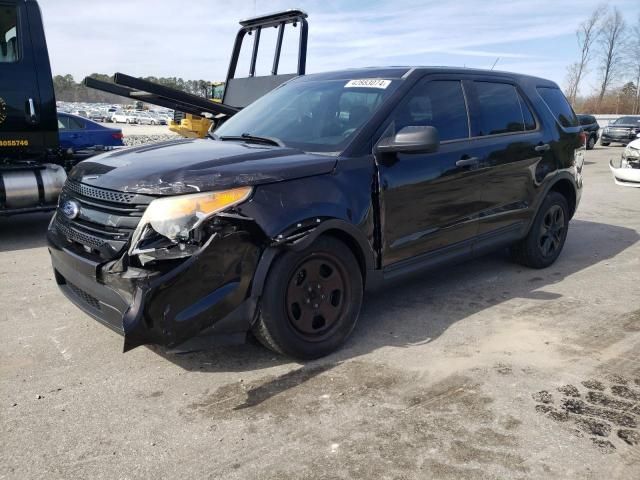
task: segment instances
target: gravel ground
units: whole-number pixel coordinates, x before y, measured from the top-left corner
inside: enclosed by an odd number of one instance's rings
[[[181,138],[178,134],[171,132],[167,126],[136,125],[118,124],[117,127],[122,129],[124,136],[124,142],[126,146],[136,146]],[[115,125],[109,124],[113,127]]]
[[[181,137],[176,134],[170,133],[168,134],[146,135],[131,135],[125,136],[123,140],[126,146],[136,146],[155,143],[161,142],[169,140],[173,140]]]
[[[610,156],[621,154],[619,146],[587,152],[584,197],[570,229],[565,250],[556,264],[545,270],[530,270],[510,263],[501,252],[407,282],[368,296],[358,325],[348,344],[337,354],[306,364],[294,363],[253,344],[179,355],[142,347],[122,355],[122,338],[87,317],[62,297],[53,281],[43,235],[49,216],[35,215],[0,220],[0,454],[0,478],[69,478],[372,479],[640,479],[640,298],[637,291],[640,280],[640,190],[615,186],[606,164]]]
[[[155,143],[174,139],[181,138],[179,135],[169,130],[168,126],[154,125],[117,124],[109,123],[103,123],[103,125],[112,128],[118,128],[122,130],[124,136],[123,140],[126,146],[137,146],[151,143]]]

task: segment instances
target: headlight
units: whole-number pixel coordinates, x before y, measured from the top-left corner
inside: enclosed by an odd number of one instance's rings
[[[627,145],[623,153],[623,157],[626,158],[640,158],[640,149],[637,149]]]
[[[608,128],[610,127],[606,127],[603,129],[603,133],[607,133],[608,134],[610,129]]]
[[[149,227],[159,234],[174,242],[189,239],[190,233],[204,222],[208,218],[221,211],[244,201],[250,197],[253,187],[242,187],[229,190],[176,196],[156,199],[151,202],[147,208],[133,235],[129,254],[135,254],[139,242]]]

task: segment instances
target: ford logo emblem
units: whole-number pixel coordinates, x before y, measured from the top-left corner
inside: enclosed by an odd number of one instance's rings
[[[80,210],[80,205],[76,202],[72,200],[66,200],[62,205],[61,209],[63,214],[69,219],[74,219],[79,216]]]

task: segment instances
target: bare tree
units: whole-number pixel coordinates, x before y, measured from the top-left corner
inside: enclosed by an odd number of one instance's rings
[[[619,73],[623,66],[624,62],[624,45],[625,22],[618,8],[614,7],[613,9],[607,16],[603,23],[599,33],[600,53],[600,75],[601,83],[598,104],[601,103],[608,88]]]
[[[640,15],[639,15],[636,23],[631,30],[629,41],[628,56],[628,60],[629,66],[635,78],[635,97],[633,105],[632,114],[640,114]]]
[[[600,32],[598,28],[600,20],[607,12],[607,6],[602,4],[595,8],[590,17],[581,23],[576,32],[577,41],[580,48],[580,60],[574,63],[568,67],[567,78],[567,95],[572,105],[575,105],[576,98],[581,80],[587,72],[587,68],[592,56],[592,48]]]

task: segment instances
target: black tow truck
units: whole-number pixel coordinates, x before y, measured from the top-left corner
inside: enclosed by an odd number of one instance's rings
[[[65,181],[69,160],[60,150],[58,140],[58,128],[55,97],[47,48],[39,5],[33,0],[0,0],[0,216],[55,209],[59,194]]]

